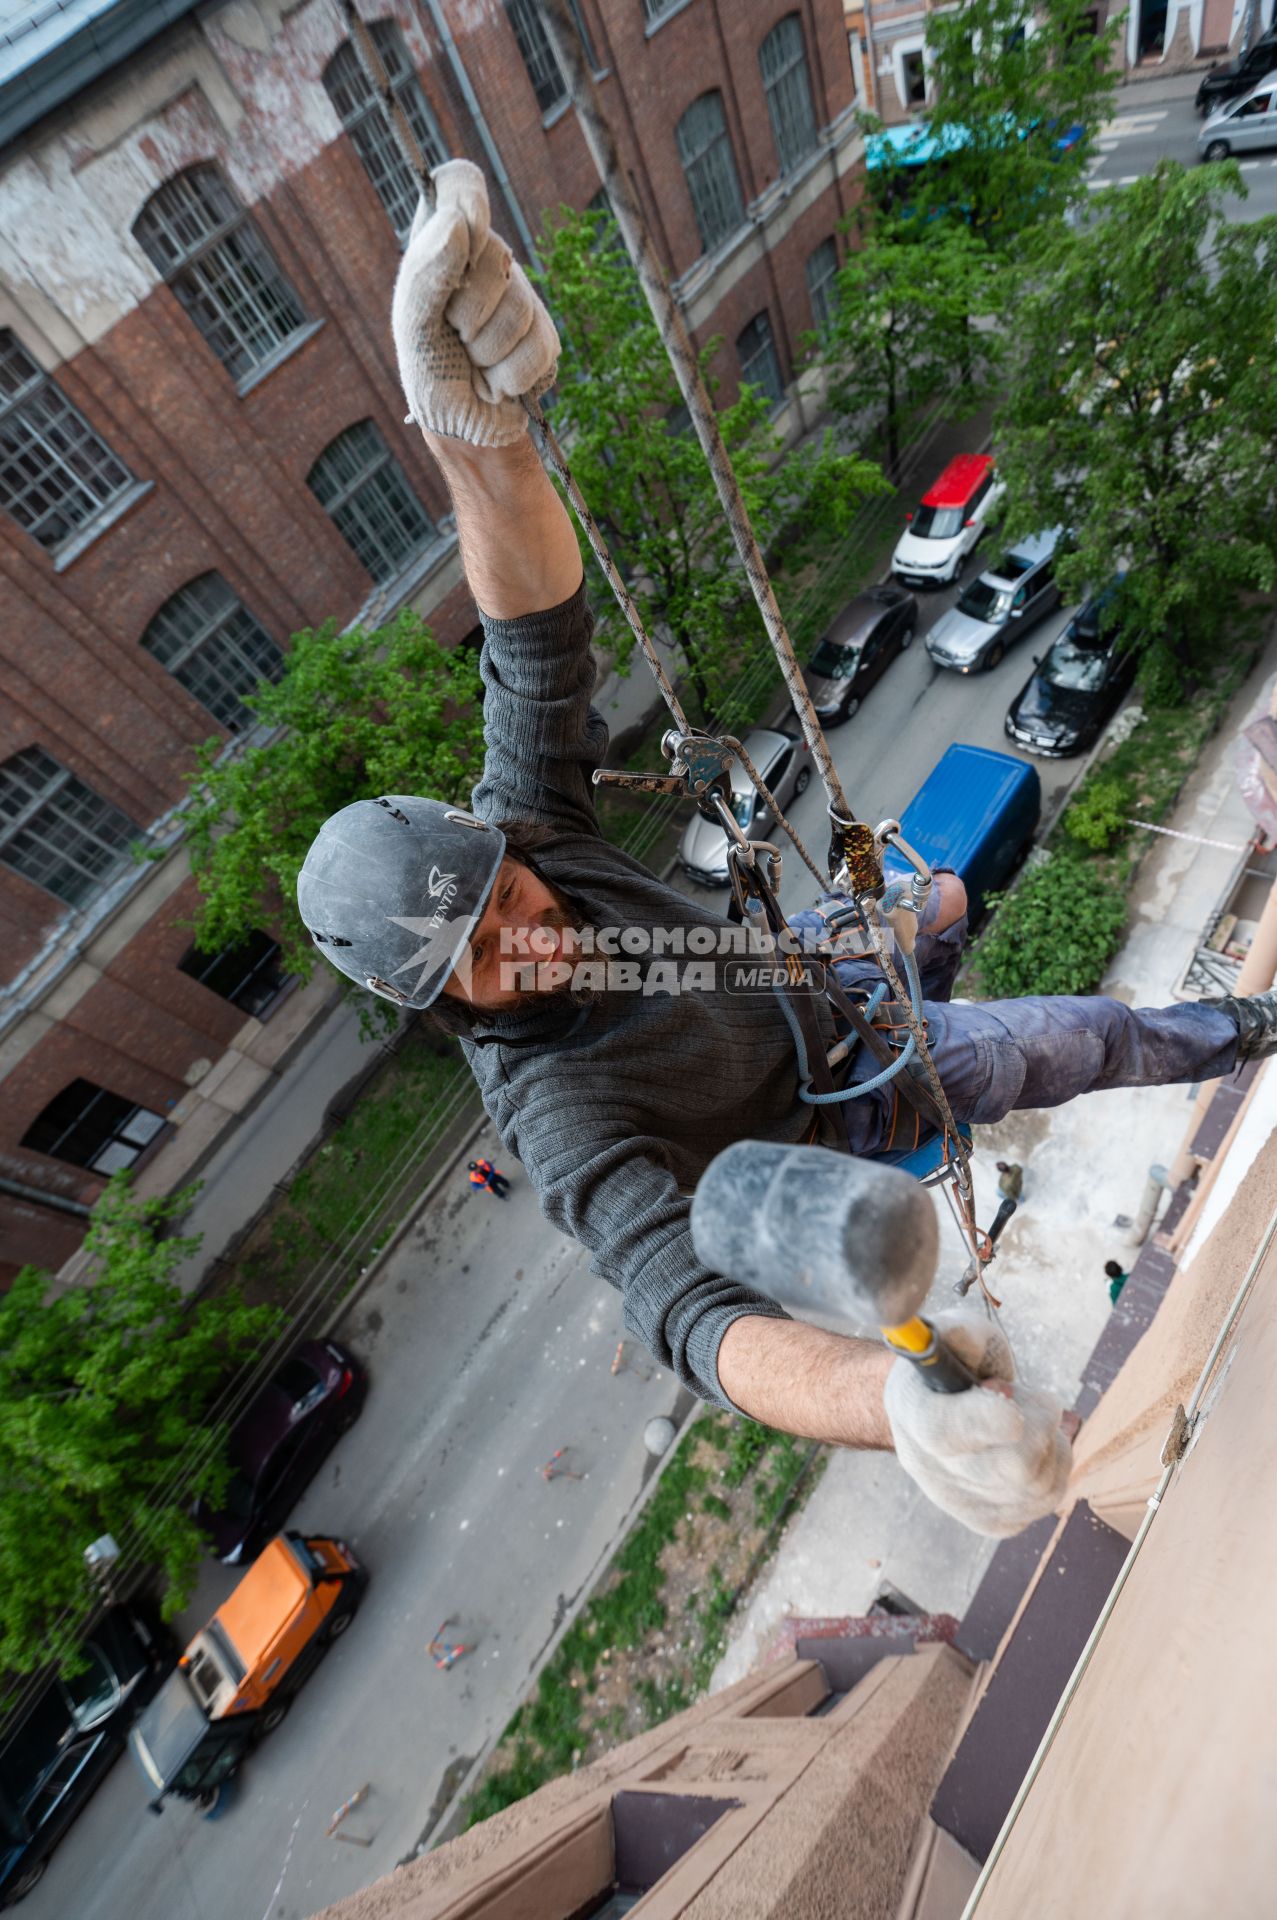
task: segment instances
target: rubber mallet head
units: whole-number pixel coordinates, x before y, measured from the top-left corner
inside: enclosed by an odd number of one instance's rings
[[[938,1227],[931,1199],[909,1174],[824,1148],[741,1141],[717,1155],[697,1186],[691,1212],[692,1237],[698,1258],[714,1270],[781,1303],[831,1316],[870,1318],[882,1325],[902,1324],[918,1313],[934,1279],[939,1253]]]

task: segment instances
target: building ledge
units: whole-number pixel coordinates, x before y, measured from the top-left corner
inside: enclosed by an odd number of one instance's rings
[[[154,490],[154,481],[136,479],[64,542],[51,556],[55,572],[63,573],[136,505]]]

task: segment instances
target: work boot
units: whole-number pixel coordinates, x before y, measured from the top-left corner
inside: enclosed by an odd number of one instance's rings
[[[1215,1006],[1235,1022],[1238,1030],[1238,1047],[1235,1065],[1240,1066],[1250,1061],[1261,1060],[1277,1053],[1277,989],[1248,996],[1228,996],[1205,998],[1199,1004]]]

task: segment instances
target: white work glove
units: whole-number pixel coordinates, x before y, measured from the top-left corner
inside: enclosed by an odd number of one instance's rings
[[[392,306],[392,328],[409,418],[425,429],[482,446],[510,445],[525,433],[528,419],[519,398],[539,394],[553,383],[559,351],[558,336],[547,310],[500,237],[491,232],[486,184],[477,166],[458,159],[441,165],[432,175],[437,200],[433,214],[420,202],[396,282]]]
[[[918,1367],[899,1357],[888,1374],[883,1401],[901,1464],[933,1503],[977,1533],[1009,1537],[1059,1507],[1071,1467],[1071,1447],[1060,1425],[1061,1403],[1051,1393],[1015,1383],[1011,1397],[982,1386],[957,1394],[940,1394],[927,1387]],[[1004,1335],[985,1315],[969,1308],[934,1315],[933,1325],[979,1378],[1015,1381],[1014,1363]]]

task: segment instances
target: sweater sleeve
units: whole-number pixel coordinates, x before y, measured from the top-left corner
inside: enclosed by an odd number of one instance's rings
[[[485,764],[471,803],[477,815],[492,821],[512,819],[598,833],[591,776],[606,752],[608,733],[603,717],[589,704],[596,676],[590,644],[593,621],[583,582],[573,597],[556,607],[507,621],[482,616],[485,639],[479,666],[484,685]]]
[[[718,1383],[717,1354],[723,1336],[732,1321],[747,1314],[789,1318],[776,1302],[712,1271],[696,1255],[689,1224],[690,1202],[679,1191],[658,1140],[634,1135],[597,1144],[587,1158],[581,1152],[587,1128],[564,1130],[561,1151],[533,1152],[530,1166],[527,1141],[516,1145],[538,1189],[546,1218],[591,1250],[593,1270],[621,1291],[626,1327],[694,1393],[731,1411],[739,1412]]]

